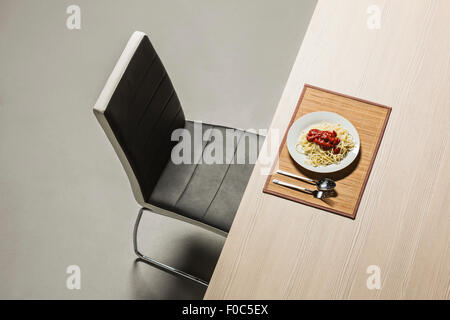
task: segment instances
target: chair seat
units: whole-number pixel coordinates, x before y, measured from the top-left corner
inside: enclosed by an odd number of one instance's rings
[[[248,182],[254,166],[254,161],[264,140],[263,136],[228,127],[186,121],[185,129],[190,133],[192,150],[188,163],[175,164],[170,158],[147,202],[152,205],[171,211],[227,232],[230,228]],[[194,125],[197,130],[201,128],[203,135],[203,142],[195,144],[194,140],[200,137],[194,137]],[[223,160],[218,163],[213,163],[199,160],[204,159],[208,156]],[[172,152],[179,151],[184,138],[173,147]],[[223,155],[217,152],[217,147],[222,141]],[[230,143],[230,136],[225,133],[233,132],[232,140],[236,143]],[[222,134],[223,141],[217,140],[217,134]]]

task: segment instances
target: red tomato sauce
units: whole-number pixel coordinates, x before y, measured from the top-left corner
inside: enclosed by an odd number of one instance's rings
[[[333,153],[335,154],[339,154],[340,153],[340,149],[341,148],[337,147],[340,142],[340,140],[337,136],[337,134],[333,129],[332,133],[331,131],[324,131],[317,129],[311,129],[308,133],[306,137],[306,139],[310,142],[316,143],[320,146],[325,150],[333,149]]]

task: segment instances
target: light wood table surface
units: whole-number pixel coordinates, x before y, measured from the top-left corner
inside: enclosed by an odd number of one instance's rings
[[[350,219],[263,193],[266,176],[261,173],[262,164],[256,165],[205,296],[206,299],[404,299],[429,298],[450,299],[450,252],[449,248],[450,184],[450,0],[319,0],[308,30],[293,67],[272,122],[271,129],[279,129],[282,136],[287,127],[304,84],[309,84],[390,106],[393,110],[355,220]],[[373,264],[380,268],[381,288],[369,290],[366,283],[368,277],[367,268]],[[367,22],[369,16],[366,9],[375,4],[381,11],[381,29],[368,29]],[[270,147],[270,132],[262,151],[267,152]]]

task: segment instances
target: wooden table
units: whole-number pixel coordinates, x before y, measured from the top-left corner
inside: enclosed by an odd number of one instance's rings
[[[450,253],[449,249],[450,183],[450,0],[319,0],[307,33],[297,57],[273,119],[271,129],[285,131],[304,84],[308,83],[339,92],[391,106],[392,113],[356,218],[352,220],[317,209],[262,193],[266,176],[261,174],[261,164],[256,165],[206,294],[205,299],[361,299],[406,299],[427,298],[450,299]],[[369,276],[367,269],[371,264],[380,268],[381,289],[369,289],[366,283]],[[366,12],[371,4],[381,9],[381,29],[368,29],[367,19],[372,16]],[[266,152],[270,141],[270,133],[261,152]]]

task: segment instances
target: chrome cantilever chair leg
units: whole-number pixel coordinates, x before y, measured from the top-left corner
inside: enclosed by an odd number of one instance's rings
[[[133,242],[134,250],[139,259],[149,264],[161,269],[169,272],[186,278],[206,286],[208,286],[208,282],[205,281],[199,278],[187,273],[167,265],[162,263],[147,256],[146,256],[139,252],[137,244],[137,236],[139,224],[143,213],[145,210],[153,212],[147,208],[140,208],[135,224],[133,234]]]

